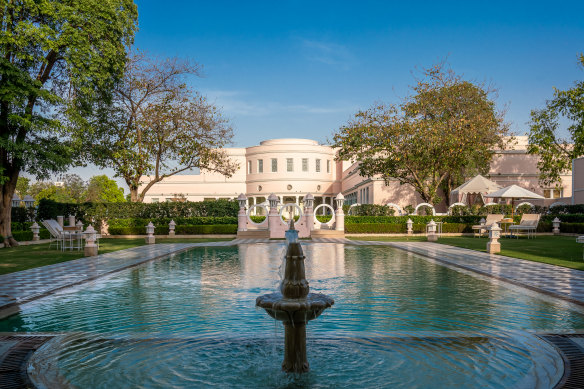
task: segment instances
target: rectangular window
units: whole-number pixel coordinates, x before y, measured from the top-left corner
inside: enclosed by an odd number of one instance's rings
[[[172,202],[172,198],[166,198],[165,201],[168,202]]]
[[[331,161],[329,160],[327,160],[327,173],[331,173]]]
[[[286,159],[287,163],[287,172],[293,172],[293,158],[288,158]]]
[[[272,158],[271,161],[271,167],[272,167],[271,171],[273,172],[277,172],[277,160],[276,158]]]
[[[308,172],[308,158],[303,158],[302,161],[302,171],[304,172]]]
[[[158,203],[159,202],[159,198],[152,198],[152,203]]]
[[[246,173],[251,174],[252,172],[252,162],[250,159],[248,162],[248,172]]]
[[[258,173],[263,173],[263,161],[264,160],[260,159],[258,161],[258,167],[257,169]]]
[[[544,197],[547,198],[559,198],[563,197],[563,189],[561,188],[552,188],[548,189],[544,189]]]
[[[315,170],[316,172],[320,172],[321,170],[321,161],[320,159],[316,159],[316,163]]]

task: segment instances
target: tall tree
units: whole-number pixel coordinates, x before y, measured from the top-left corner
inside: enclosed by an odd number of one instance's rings
[[[51,0],[11,0],[0,2],[0,233],[4,238],[5,245],[18,245],[11,235],[11,201],[20,173],[25,171],[41,179],[46,178],[52,173],[65,170],[74,157],[70,142],[65,141],[68,131],[64,123],[65,115],[84,117],[92,100],[106,99],[124,69],[126,47],[130,44],[135,30],[137,10],[132,0],[79,0],[73,1]]]
[[[84,196],[87,189],[87,184],[79,175],[75,174],[65,174],[61,176],[62,183],[62,187],[67,194],[70,199],[69,203],[70,202],[75,203],[82,203],[84,200]]]
[[[29,194],[30,186],[30,178],[21,176],[18,178],[16,186],[15,191],[20,197],[22,199],[27,195]]]
[[[508,132],[502,116],[496,112],[494,103],[489,97],[490,91],[479,85],[464,80],[450,69],[446,69],[442,63],[423,71],[423,77],[412,89],[414,93],[399,106],[379,104],[365,111],[358,112],[353,120],[341,128],[334,136],[335,146],[339,148],[338,158],[360,161],[360,173],[365,176],[379,175],[384,179],[396,178],[402,184],[412,185],[425,202],[436,204],[441,201],[438,191],[440,185],[464,172],[471,175],[474,171],[487,169],[495,147],[504,147],[503,136]]]
[[[118,187],[116,181],[109,178],[105,175],[99,175],[97,176],[93,176],[90,180],[85,195],[85,200],[92,202],[125,202],[124,192],[123,188]]]
[[[195,168],[218,172],[230,177],[238,167],[228,158],[222,147],[229,143],[233,135],[232,129],[215,106],[207,102],[205,98],[187,86],[187,77],[199,76],[199,66],[179,59],[158,60],[147,57],[141,52],[132,56],[126,67],[124,79],[114,90],[114,104],[110,106],[100,106],[94,119],[86,124],[93,136],[91,147],[88,151],[96,165],[113,168],[117,175],[125,180],[130,190],[131,201],[141,202],[151,186],[165,178]]]
[[[573,88],[563,91],[555,89],[553,99],[547,101],[545,108],[531,111],[531,115],[528,153],[539,155],[538,167],[540,171],[540,181],[545,185],[561,185],[561,174],[571,170],[572,159],[584,156],[584,81],[577,81]],[[567,137],[560,135],[560,122],[568,123],[566,130]],[[584,69],[584,54],[579,57],[580,64]]]

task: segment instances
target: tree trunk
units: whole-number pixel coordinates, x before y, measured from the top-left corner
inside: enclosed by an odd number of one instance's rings
[[[11,185],[9,181],[1,186],[2,191],[2,195],[0,199],[0,234],[4,240],[4,247],[14,247],[18,246],[18,242],[12,237],[11,228],[11,217],[12,199],[15,189],[15,185]]]
[[[131,202],[139,202],[138,188],[136,188],[131,186],[129,187],[130,193],[130,198]]]

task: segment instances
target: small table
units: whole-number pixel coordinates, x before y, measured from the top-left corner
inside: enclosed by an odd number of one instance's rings
[[[61,247],[63,252],[66,249],[74,250],[72,249],[75,248],[79,251],[82,247],[82,234],[76,226],[68,226],[63,228],[62,239],[62,243]]]
[[[501,235],[503,237],[511,237],[509,230],[509,226],[514,224],[514,223],[513,219],[509,218],[510,219],[502,219],[499,223],[501,224],[503,232]]]

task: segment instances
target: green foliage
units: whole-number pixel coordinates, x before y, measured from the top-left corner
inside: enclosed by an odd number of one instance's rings
[[[584,214],[584,204],[577,204],[573,205],[558,205],[551,208],[550,208],[549,212],[552,214],[560,215],[565,214]]]
[[[382,216],[386,215],[391,216],[395,214],[395,209],[384,205],[370,204],[364,204],[357,206],[353,207],[351,211],[352,215],[367,216]]]
[[[25,222],[29,222],[33,220],[35,212],[34,208],[17,207],[13,207],[11,210],[11,219],[13,223],[16,222],[22,223]]]
[[[174,218],[177,223],[180,218],[207,217],[221,217],[230,216],[236,219],[239,208],[237,201],[224,200],[195,202],[136,203],[127,202],[123,203],[102,203],[62,204],[47,199],[39,201],[37,220],[54,219],[58,216],[74,215],[86,224],[91,223],[97,224],[103,220],[130,219],[135,218],[153,220],[164,219],[169,221]]]
[[[453,216],[461,216],[472,215],[474,211],[467,206],[457,205],[450,208],[450,214]]]
[[[175,218],[167,218],[147,219],[141,218],[119,219],[113,219],[107,222],[110,227],[135,227],[144,228],[151,221],[156,227],[165,225],[167,227],[171,220],[174,220],[177,225],[209,225],[232,224],[237,224],[237,217],[229,216],[222,217],[197,217],[183,218],[179,217]]]
[[[94,101],[108,102],[111,91],[123,72],[126,56],[126,48],[132,41],[137,19],[137,8],[131,0],[81,0],[71,1],[43,0],[4,1],[0,7],[0,139],[0,153],[3,157],[0,162],[0,195],[12,197],[20,173],[25,171],[40,179],[49,177],[54,172],[64,171],[78,155],[76,145],[70,139],[69,123],[76,118],[88,115],[88,109]],[[0,234],[9,235],[8,213],[11,208],[0,205]]]
[[[209,224],[207,225],[177,225],[174,232],[178,235],[216,234],[237,234],[237,224]],[[146,231],[145,226],[137,227],[139,226],[133,226],[131,227],[110,227],[108,232],[112,235],[145,235]],[[156,226],[155,231],[155,235],[167,235],[169,231],[168,225],[163,226]]]
[[[538,166],[540,173],[540,181],[545,185],[554,185],[558,186],[561,182],[561,174],[571,170],[572,159],[584,156],[584,81],[577,81],[573,88],[563,91],[555,89],[553,98],[547,101],[545,108],[531,111],[531,115],[528,152],[539,156]],[[559,134],[560,122],[568,122],[567,132],[570,137],[564,138]],[[580,55],[580,62],[584,68],[584,55]]]
[[[372,234],[387,233],[401,233],[403,234],[407,232],[407,226],[404,224],[369,223],[357,223],[353,224],[347,223],[345,226],[345,233],[368,233]],[[444,223],[442,226],[442,233],[472,233],[472,225],[463,223]],[[426,229],[426,224],[420,223],[414,223],[412,228],[413,228],[414,233],[425,233]]]
[[[338,159],[360,161],[359,172],[366,177],[380,175],[384,180],[396,179],[402,184],[411,185],[427,203],[436,204],[440,201],[438,187],[449,178],[463,174],[470,175],[476,172],[484,172],[488,169],[494,147],[504,147],[502,135],[507,134],[507,127],[503,122],[502,117],[495,112],[495,103],[489,99],[489,91],[478,85],[463,80],[451,71],[443,69],[441,64],[424,71],[424,78],[413,87],[414,94],[400,106],[379,104],[365,111],[357,112],[354,120],[343,126],[334,136],[334,146],[339,148]]]
[[[87,186],[87,188],[84,194],[85,201],[90,202],[112,203],[119,202],[125,202],[124,190],[118,186],[115,180],[109,178],[105,175],[98,175],[91,178]]]
[[[231,176],[239,167],[220,149],[231,141],[233,132],[228,122],[221,114],[218,108],[188,86],[188,78],[199,75],[200,65],[176,59],[153,59],[142,53],[133,53],[127,62],[124,77],[113,89],[113,104],[98,104],[95,114],[88,122],[79,122],[79,142],[88,142],[87,153],[98,166],[112,167],[117,175],[125,180],[130,190],[131,201],[143,201],[144,196],[153,185],[167,177],[196,168]],[[87,133],[92,135],[87,140]]]
[[[16,188],[15,192],[19,195],[21,199],[25,198],[23,197],[29,194],[30,184],[31,181],[30,178],[19,176],[17,181]]]

